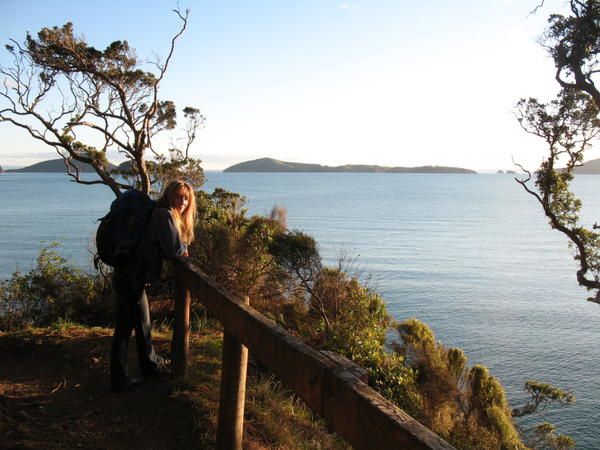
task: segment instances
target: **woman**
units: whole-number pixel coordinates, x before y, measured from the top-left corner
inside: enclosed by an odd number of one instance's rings
[[[113,279],[117,298],[116,305],[116,320],[111,352],[111,362],[110,383],[112,391],[122,391],[139,382],[127,374],[127,348],[132,329],[135,328],[136,342],[140,372],[143,377],[157,375],[166,370],[165,360],[156,354],[152,344],[150,316],[145,288],[146,284],[159,279],[162,267],[162,258],[170,259],[188,255],[187,247],[194,238],[194,227],[196,212],[195,194],[192,187],[188,183],[177,180],[171,182],[165,189],[154,210],[137,250],[133,263],[125,267],[115,268]]]

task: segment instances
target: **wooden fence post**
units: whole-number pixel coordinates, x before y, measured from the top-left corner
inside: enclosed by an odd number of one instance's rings
[[[218,424],[217,433],[217,449],[222,450],[242,450],[246,380],[248,356],[248,349],[233,337],[226,329],[223,338],[222,369]],[[249,299],[246,295],[244,299],[244,304],[249,305]]]
[[[191,299],[189,290],[185,285],[182,275],[176,269],[175,280],[175,286],[174,325],[172,343],[172,373],[175,378],[184,378],[187,374],[187,370],[189,354],[190,307]]]

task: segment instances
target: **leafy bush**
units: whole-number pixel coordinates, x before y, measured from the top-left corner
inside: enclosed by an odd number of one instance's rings
[[[513,417],[531,414],[550,402],[568,404],[574,401],[573,395],[549,384],[531,380],[524,385],[532,399],[524,406],[511,411],[503,388],[499,380],[491,375],[486,367],[479,364],[469,369],[464,351],[456,348],[447,349],[435,339],[433,331],[423,323],[413,318],[397,324],[397,329],[402,340],[394,346],[397,353],[405,358],[405,364],[414,371],[415,390],[407,406],[408,411],[424,424],[458,448],[507,449],[543,448],[564,449],[572,448],[574,442],[570,437],[556,434],[554,428],[547,422],[524,431],[515,425]]]
[[[229,289],[242,295],[249,295],[254,306],[269,310],[269,301],[281,298],[282,291],[280,274],[273,262],[273,258],[268,251],[269,244],[275,236],[283,232],[284,228],[278,219],[259,216],[246,217],[245,198],[237,194],[218,188],[211,194],[197,192],[198,216],[196,235],[200,237],[191,245],[190,252],[192,261],[221,284]]]
[[[46,326],[60,319],[69,319],[73,321],[93,325],[104,325],[110,322],[112,314],[112,301],[110,297],[110,279],[100,274],[90,275],[70,265],[56,250],[57,244],[53,243],[48,247],[41,250],[36,260],[35,266],[27,273],[15,272],[10,279],[0,281],[0,329],[5,331],[21,328],[25,326]]]

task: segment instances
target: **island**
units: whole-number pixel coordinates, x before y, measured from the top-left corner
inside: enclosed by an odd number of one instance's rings
[[[283,172],[287,173],[296,172],[358,173],[372,172],[375,173],[458,173],[477,174],[473,170],[461,168],[441,166],[399,167],[390,167],[375,165],[355,165],[329,166],[317,164],[299,163],[283,161],[270,158],[261,158],[254,160],[248,161],[233,165],[225,169],[224,172]]]
[[[589,160],[582,165],[574,169],[573,174],[600,174],[600,158],[597,159]]]
[[[25,173],[55,173],[57,172],[62,173],[67,172],[63,158],[58,159],[48,160],[37,163],[18,169],[7,169],[6,172]],[[95,171],[91,165],[77,161],[73,161],[81,173],[95,173]],[[114,170],[118,167],[113,164],[109,163],[110,170]]]
[[[5,170],[1,167],[3,166],[0,166],[0,173],[3,173],[4,171]]]

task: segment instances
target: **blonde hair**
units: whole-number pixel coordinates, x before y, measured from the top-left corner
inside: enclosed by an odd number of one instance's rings
[[[181,238],[184,243],[189,245],[194,240],[194,231],[196,215],[197,212],[195,194],[191,185],[181,180],[173,180],[165,188],[161,197],[158,201],[158,206],[169,208],[173,217]],[[186,189],[188,196],[188,204],[183,213],[173,208],[174,200],[177,193],[182,189]]]

